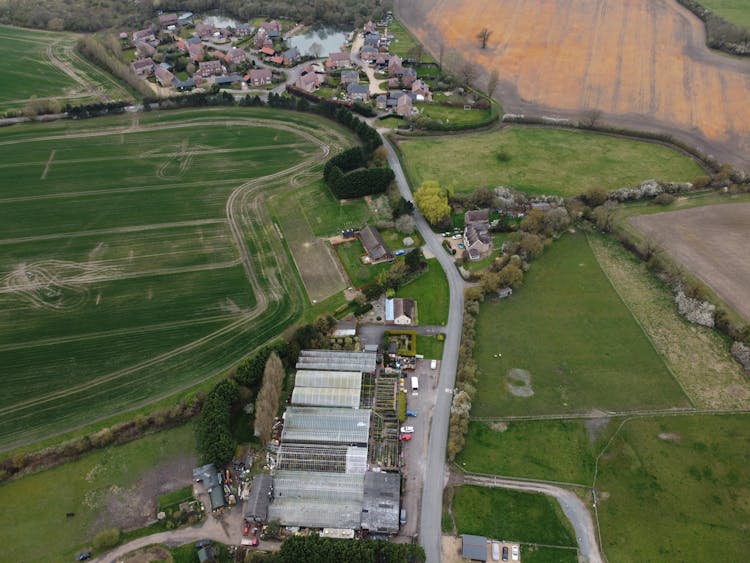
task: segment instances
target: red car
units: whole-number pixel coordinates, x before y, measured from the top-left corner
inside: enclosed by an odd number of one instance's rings
[[[399,440],[403,441],[407,441],[411,440],[412,436],[412,434],[411,434],[405,433],[407,434],[400,434],[399,436]]]
[[[246,524],[243,529],[243,535],[247,536],[249,534],[250,530],[249,525]]]
[[[253,547],[257,547],[259,545],[259,541],[257,537],[253,537],[252,539],[251,537],[251,541],[250,545]]]

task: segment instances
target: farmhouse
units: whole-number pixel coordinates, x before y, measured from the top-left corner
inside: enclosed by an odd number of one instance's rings
[[[385,300],[385,321],[400,325],[410,325],[414,322],[416,307],[416,303],[413,299],[405,298],[390,298]]]
[[[417,78],[417,74],[414,68],[409,67],[409,68],[404,69],[403,75],[401,79],[402,83],[405,88],[411,88],[413,84]]]
[[[198,36],[202,40],[206,41],[212,39],[213,35],[217,30],[215,26],[211,24],[201,24],[203,23],[195,25],[195,31]]]
[[[145,78],[151,76],[154,72],[155,65],[151,58],[146,58],[144,59],[140,59],[132,62],[131,67],[135,74],[141,78]]]
[[[240,23],[236,28],[236,33],[238,37],[247,37],[253,34],[255,30],[249,23]]]
[[[484,210],[468,211],[465,216],[464,243],[469,254],[470,259],[474,260],[478,260],[490,254],[493,246],[493,239],[489,232],[489,208]]]
[[[319,86],[317,76],[313,73],[308,73],[300,76],[296,82],[295,81],[295,86],[305,91],[312,92]]]
[[[160,65],[155,68],[155,75],[157,80],[162,87],[170,87],[173,85],[174,75],[168,69],[163,67]]]
[[[248,83],[254,86],[268,85],[272,83],[272,70],[267,68],[263,68],[259,69],[250,70],[245,78]]]
[[[219,60],[212,60],[210,61],[200,62],[197,74],[203,78],[207,78],[211,76],[217,76],[223,74],[223,68]]]
[[[408,117],[412,114],[413,110],[413,106],[412,99],[409,95],[402,95],[397,99],[396,104],[396,113],[402,117]]]
[[[358,71],[354,70],[345,70],[341,72],[341,84],[358,83],[359,79],[359,75]]]
[[[416,96],[417,101],[426,101],[428,102],[432,100],[432,95],[430,91],[429,87],[425,82],[420,79],[418,79],[413,82],[411,90]]]
[[[170,13],[164,14],[159,16],[158,20],[159,26],[163,29],[169,28],[171,26],[176,26],[178,23],[178,17],[176,13]]]
[[[373,263],[386,260],[391,260],[393,256],[376,228],[369,225],[359,231],[358,236],[371,262]]]
[[[157,51],[155,47],[150,44],[143,41],[135,41],[135,47],[137,58],[144,58],[151,57],[156,54]]]
[[[281,24],[275,20],[263,22],[259,25],[259,30],[261,29],[265,32],[268,37],[280,37],[281,31]]]
[[[292,47],[283,53],[284,64],[287,66],[292,66],[297,63],[300,58],[300,53],[296,47]]]
[[[151,27],[133,32],[132,37],[133,42],[143,41],[148,43],[157,42],[156,37]]]
[[[403,75],[404,71],[401,58],[396,55],[392,55],[390,59],[388,65],[388,77],[399,77]]]
[[[225,60],[230,63],[239,64],[245,62],[247,59],[246,53],[242,49],[236,48],[230,48],[224,56]]]
[[[275,56],[276,53],[273,47],[265,46],[259,51],[264,55],[269,56]]]
[[[187,51],[192,62],[199,62],[203,60],[204,56],[204,46],[200,43],[193,43],[187,42]]]
[[[336,53],[331,53],[326,61],[326,67],[330,70],[334,70],[351,66],[351,60],[350,53],[344,52],[340,52]]]
[[[350,99],[354,101],[365,101],[369,99],[369,86],[365,84],[349,83],[347,86],[347,94]]]

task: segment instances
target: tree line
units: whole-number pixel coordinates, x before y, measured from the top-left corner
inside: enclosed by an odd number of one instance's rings
[[[0,0],[0,22],[25,27],[62,31],[92,32],[104,29],[136,29],[154,21],[157,10],[190,11],[198,13],[216,10],[246,21],[253,17],[264,16],[279,18],[284,17],[309,24],[318,22],[331,24],[360,26],[370,19],[380,19],[392,5],[391,0],[133,0],[129,1],[113,0]]]
[[[282,544],[279,552],[265,554],[255,551],[247,561],[271,563],[297,563],[301,561],[308,563],[327,563],[337,561],[353,563],[425,563],[425,554],[423,548],[417,544],[401,544],[378,540],[365,540],[357,541],[323,538],[316,534],[305,537],[301,536],[293,536],[286,539]]]

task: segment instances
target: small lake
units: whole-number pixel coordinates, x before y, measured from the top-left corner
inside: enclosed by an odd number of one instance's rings
[[[202,22],[209,25],[213,25],[217,28],[221,28],[230,27],[236,28],[236,26],[242,22],[233,18],[226,16],[214,15],[209,16],[202,17]]]
[[[303,56],[311,55],[310,48],[315,42],[321,46],[319,57],[326,57],[331,53],[340,52],[350,32],[336,28],[317,26],[307,30],[301,34],[296,35],[287,39],[290,48],[295,46]]]

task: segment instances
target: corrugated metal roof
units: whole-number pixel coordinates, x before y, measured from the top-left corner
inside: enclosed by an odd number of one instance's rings
[[[464,557],[472,560],[485,561],[487,560],[487,541],[486,537],[463,534],[462,536],[462,557]]]

